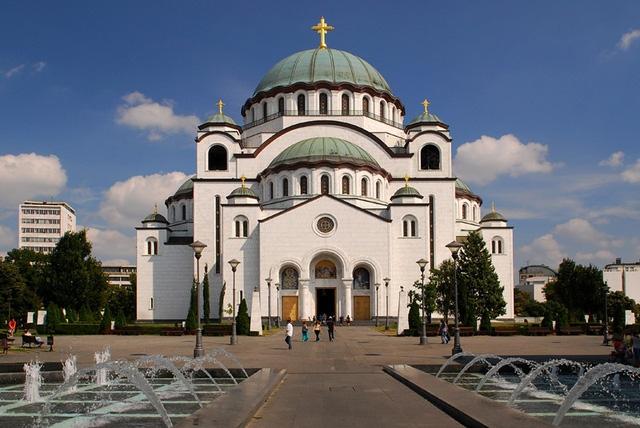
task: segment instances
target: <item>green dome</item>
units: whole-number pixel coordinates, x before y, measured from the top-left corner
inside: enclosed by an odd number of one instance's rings
[[[143,219],[142,223],[149,223],[151,222],[168,224],[169,223],[164,216],[156,212],[154,212]]]
[[[223,113],[218,112],[207,119],[205,123],[226,123],[231,125],[238,126],[237,125],[233,119]]]
[[[326,82],[338,84],[343,83],[348,83],[359,86],[366,86],[391,94],[391,90],[385,79],[376,69],[363,59],[352,54],[341,50],[325,48],[325,49],[316,48],[295,53],[277,63],[267,72],[254,91],[254,96],[261,92],[265,92],[273,88],[290,86],[296,83],[305,83]]]
[[[468,193],[473,194],[472,190],[460,179],[458,178],[456,178],[455,186],[457,190],[460,190]]]
[[[270,169],[280,166],[285,166],[295,164],[301,162],[318,162],[327,161],[341,163],[347,163],[356,166],[368,166],[376,169],[380,169],[379,165],[371,155],[361,148],[352,143],[342,139],[330,137],[313,137],[315,138],[305,139],[290,146],[283,151],[273,160],[269,166]]]
[[[435,115],[428,112],[423,112],[410,121],[406,126],[407,127],[418,124],[418,123],[431,122],[435,122],[442,123],[442,121]]]
[[[397,190],[391,198],[392,199],[400,197],[417,197],[421,199],[424,197],[420,194],[418,190],[413,187],[406,185]]]
[[[228,195],[228,198],[237,197],[248,197],[258,199],[258,197],[255,193],[254,191],[249,188],[245,187],[239,187],[235,189]]]
[[[496,221],[500,221],[507,222],[507,219],[501,214],[495,211],[491,211],[491,212],[485,215],[481,220],[481,222]]]
[[[196,176],[192,176],[183,183],[178,189],[173,196],[176,198],[180,196],[186,196],[193,195],[193,178]]]

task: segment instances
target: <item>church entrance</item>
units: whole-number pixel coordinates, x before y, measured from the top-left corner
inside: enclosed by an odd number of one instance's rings
[[[336,312],[336,288],[316,288],[316,317],[322,317],[323,315],[332,316],[335,320]]]

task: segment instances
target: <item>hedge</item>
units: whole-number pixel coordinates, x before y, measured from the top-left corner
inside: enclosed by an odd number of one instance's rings
[[[100,334],[100,325],[96,323],[75,323],[73,324],[59,324],[56,328],[56,333],[66,335],[95,335]]]

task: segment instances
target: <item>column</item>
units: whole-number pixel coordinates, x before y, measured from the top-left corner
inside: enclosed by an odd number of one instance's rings
[[[352,279],[343,279],[344,289],[344,313],[345,319],[348,314],[353,321],[354,318],[352,303]]]
[[[299,288],[298,292],[299,296],[298,302],[299,306],[299,318],[302,320],[307,320],[309,316],[309,312],[307,307],[308,305],[308,295],[309,279],[299,279]]]

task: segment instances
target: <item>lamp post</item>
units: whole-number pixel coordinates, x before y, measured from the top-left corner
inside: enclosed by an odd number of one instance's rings
[[[608,327],[608,292],[609,288],[608,287],[607,282],[605,282],[605,311],[603,327],[603,340],[602,345],[607,346],[609,346]]]
[[[429,262],[423,258],[422,258],[416,262],[419,266],[421,273],[421,281],[422,311],[422,334],[420,337],[420,345],[427,345],[426,324],[426,299],[424,281],[425,276],[424,273],[426,267]]]
[[[383,280],[385,284],[386,294],[386,313],[385,326],[385,330],[389,330],[389,293],[388,288],[390,280],[390,278],[386,277]]]
[[[375,326],[378,327],[379,321],[378,323],[379,313],[379,291],[380,283],[375,283],[375,291],[376,295],[375,295],[376,315]]]
[[[268,321],[267,328],[270,330],[272,326],[271,313],[271,285],[272,279],[270,276],[264,280],[267,282],[268,288],[268,301],[269,299],[268,306]]]
[[[280,284],[275,282],[276,292],[277,313],[276,320],[276,325],[279,329],[280,325],[280,316],[279,301],[280,303],[279,296]]]
[[[233,309],[232,330],[232,334],[230,342],[231,345],[237,345],[236,317],[236,288],[235,275],[237,267],[241,262],[235,259],[233,259],[228,262],[232,269],[233,275],[233,296],[232,301]]]
[[[460,344],[459,325],[458,293],[457,274],[457,266],[458,252],[463,246],[462,244],[456,241],[453,241],[445,246],[451,251],[454,262],[454,278],[455,300],[455,327],[454,346],[452,350],[452,356],[463,351]]]
[[[200,303],[200,288],[199,265],[199,261],[206,244],[199,241],[196,241],[189,245],[193,249],[196,260],[196,297],[197,319],[196,342],[194,350],[194,358],[204,357],[204,349],[202,343],[202,328],[201,324],[202,314],[202,307]]]

